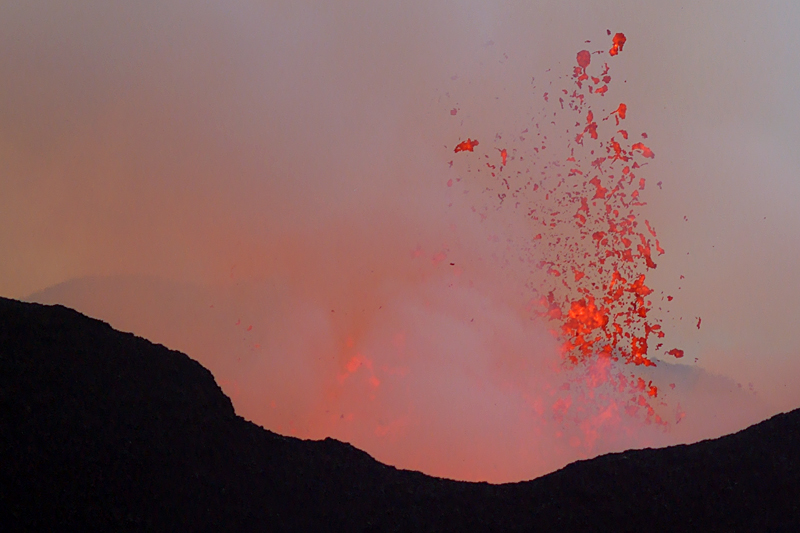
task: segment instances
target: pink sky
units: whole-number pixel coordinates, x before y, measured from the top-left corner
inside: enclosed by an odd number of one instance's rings
[[[792,68],[800,10],[792,1],[732,8],[725,2],[686,2],[657,7],[634,2],[403,2],[247,2],[238,0],[197,6],[187,2],[21,3],[0,7],[0,258],[0,295],[63,303],[192,356],[211,369],[242,415],[272,430],[309,438],[334,437],[351,442],[386,463],[454,478],[502,481],[532,478],[579,458],[628,447],[687,442],[735,430],[777,412],[800,406],[800,358],[793,333],[800,308],[797,260],[800,255],[800,183],[798,71]],[[651,288],[676,296],[663,320],[670,342],[687,353],[646,373],[659,387],[674,425],[666,433],[603,409],[575,390],[592,418],[573,423],[556,420],[551,412],[553,391],[565,382],[556,345],[545,325],[527,313],[529,271],[494,259],[503,240],[523,241],[532,230],[519,219],[496,213],[482,221],[470,207],[490,205],[477,182],[468,195],[445,183],[456,175],[468,181],[465,157],[497,156],[492,139],[515,132],[541,96],[530,82],[570,75],[578,49],[608,48],[606,29],[625,32],[629,41],[613,65],[609,99],[628,104],[627,130],[646,133],[657,158],[646,167],[648,216],[667,252],[647,278]],[[480,146],[449,168],[453,145],[468,137],[481,139]]]

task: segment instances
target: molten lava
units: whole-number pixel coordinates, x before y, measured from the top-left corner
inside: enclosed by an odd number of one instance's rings
[[[550,92],[543,92],[545,106],[540,117],[554,117],[563,110],[578,115],[564,137],[546,135],[544,120],[533,119],[537,146],[532,149],[522,146],[529,133],[526,127],[512,152],[525,153],[512,168],[506,167],[506,148],[500,149],[504,165],[498,170],[489,164],[491,179],[484,192],[500,189],[498,210],[509,208],[502,202],[509,197],[531,227],[531,240],[523,245],[526,253],[518,259],[536,266],[529,288],[538,294],[538,316],[559,324],[552,332],[560,338],[565,365],[590,368],[586,383],[595,388],[606,384],[618,392],[630,394],[625,411],[634,416],[643,407],[646,421],[666,425],[666,421],[655,412],[658,387],[632,375],[630,381],[621,373],[613,375],[608,365],[618,362],[638,366],[655,366],[650,354],[650,340],[665,338],[659,318],[653,314],[653,289],[646,285],[647,271],[656,268],[652,251],[664,253],[649,220],[643,220],[641,208],[647,205],[642,196],[646,190],[645,165],[656,156],[642,141],[630,142],[627,130],[607,130],[604,124],[613,114],[616,128],[626,119],[627,105],[622,102],[610,112],[603,108],[602,99],[608,91],[611,80],[609,64],[603,63],[594,76],[590,71],[592,53],[584,49],[577,53],[571,89],[561,89],[558,103],[549,99]],[[564,157],[543,162],[542,154],[549,142],[564,139]],[[609,56],[618,56],[626,41],[624,33],[614,34]],[[555,414],[563,417],[571,408],[571,403],[560,397],[552,407]],[[477,141],[460,142],[455,151],[471,150]],[[665,353],[679,359],[685,352],[673,348]],[[602,108],[596,114],[593,105]]]
[[[591,57],[590,52],[586,50],[583,50],[577,53],[577,60],[578,64],[581,68],[586,69],[589,65],[591,61]]]
[[[626,36],[622,33],[616,33],[612,40],[612,47],[609,51],[610,56],[615,56],[623,50],[623,47],[626,41]]]
[[[503,167],[507,164],[507,151],[504,147],[504,149],[498,149],[500,153],[502,162]]]
[[[463,151],[467,151],[474,152],[474,147],[479,144],[478,140],[472,140],[468,138],[468,139],[457,144],[453,152],[457,153]]]

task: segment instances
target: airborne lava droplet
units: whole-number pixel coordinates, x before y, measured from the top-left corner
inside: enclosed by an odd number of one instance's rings
[[[586,69],[589,65],[591,61],[591,56],[589,51],[585,50],[581,50],[577,55],[577,60],[578,64],[581,68]]]
[[[609,51],[610,56],[616,56],[620,52],[621,52],[626,41],[626,36],[622,33],[616,33],[613,38],[612,41],[613,44],[611,49]]]
[[[646,146],[642,143],[636,143],[630,148],[633,150],[640,150],[643,156],[647,158],[654,158],[654,154],[649,147]]]
[[[619,125],[620,120],[624,120],[626,117],[627,109],[627,105],[623,103],[620,103],[617,109],[610,114],[615,114],[616,125]],[[625,137],[627,140],[627,133]]]
[[[468,138],[467,140],[461,142],[455,147],[454,152],[457,153],[463,151],[467,151],[474,152],[474,147],[479,144],[478,140],[472,140]]]

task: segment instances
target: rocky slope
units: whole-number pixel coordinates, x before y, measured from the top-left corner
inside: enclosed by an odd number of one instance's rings
[[[186,356],[60,306],[44,306],[0,298],[0,521],[6,530],[267,531],[271,530],[426,531],[504,530],[535,531],[800,531],[800,410],[780,415],[732,435],[695,444],[655,450],[634,450],[583,461],[529,482],[500,485],[443,480],[383,465],[353,446],[333,440],[305,441],[278,435],[239,418],[208,370]]]

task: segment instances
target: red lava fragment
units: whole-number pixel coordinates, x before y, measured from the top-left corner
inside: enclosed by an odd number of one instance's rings
[[[504,149],[499,149],[502,161],[502,165],[505,166],[507,162],[507,151],[504,147]]]
[[[602,182],[597,175],[588,182],[596,187],[595,195],[594,195],[593,199],[602,199],[606,197],[608,190],[602,186]]]
[[[628,292],[632,292],[638,296],[643,297],[647,296],[653,292],[653,290],[644,285],[645,275],[641,274],[637,280],[633,283],[630,286],[627,290]]]
[[[654,158],[654,154],[649,147],[646,146],[642,143],[636,143],[630,147],[633,150],[641,150],[643,156],[647,158]]]
[[[613,46],[609,51],[610,56],[616,56],[620,52],[621,52],[626,41],[626,36],[622,33],[616,33],[612,39]]]
[[[684,351],[679,349],[674,349],[669,351],[668,350],[667,354],[672,355],[676,358],[682,358],[684,355]]]
[[[586,69],[589,65],[591,61],[591,56],[589,51],[585,50],[581,50],[577,55],[577,60],[578,64],[581,68]]]
[[[466,141],[462,141],[455,147],[454,152],[457,153],[463,151],[467,151],[474,152],[474,147],[479,144],[478,140],[472,140],[468,138]]]

